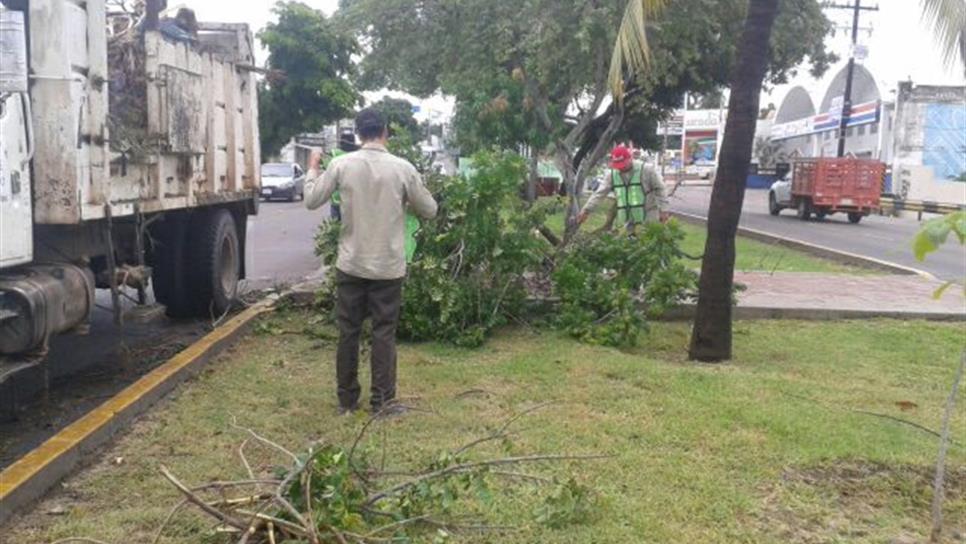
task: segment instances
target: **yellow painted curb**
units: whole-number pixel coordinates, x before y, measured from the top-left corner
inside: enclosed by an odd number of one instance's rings
[[[216,348],[221,347],[251,321],[262,313],[271,310],[271,301],[254,305],[215,329],[96,408],[65,428],[17,461],[0,472],[0,524],[15,508],[21,508],[23,504],[7,504],[9,498],[53,466],[59,460],[82,447],[84,442],[95,437],[97,433],[107,430],[117,416],[129,412],[150,393],[180,375],[203,357],[212,355]],[[67,469],[74,467],[79,460],[73,460],[68,467],[63,468],[64,474],[44,477],[51,480],[40,491],[34,490],[28,500],[36,499],[47,487],[67,474]]]

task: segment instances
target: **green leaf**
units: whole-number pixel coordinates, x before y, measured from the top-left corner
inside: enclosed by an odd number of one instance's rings
[[[948,281],[935,290],[932,296],[934,300],[939,300],[950,286],[954,285],[955,283],[951,281]]]

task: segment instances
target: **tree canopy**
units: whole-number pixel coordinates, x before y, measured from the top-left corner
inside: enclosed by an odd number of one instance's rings
[[[390,126],[396,126],[418,139],[420,132],[420,126],[413,114],[413,104],[407,100],[394,98],[385,96],[381,99],[369,106],[380,111],[385,115]]]
[[[625,0],[342,0],[344,20],[368,46],[361,63],[358,82],[373,89],[385,86],[423,96],[439,91],[456,97],[458,108],[487,124],[494,120],[479,114],[506,99],[507,126],[491,134],[495,143],[505,143],[504,129],[522,120],[530,129],[547,136],[560,168],[572,188],[579,184],[621,132],[655,121],[679,104],[684,91],[710,94],[727,85],[748,0],[673,0],[647,24],[651,53],[649,70],[625,85],[627,100],[622,106],[611,102],[607,79],[614,44],[624,14]],[[784,0],[769,48],[768,83],[785,83],[805,58],[811,61],[812,71],[820,75],[835,58],[825,50],[823,40],[831,26],[816,0]],[[627,126],[625,123],[633,114],[636,127]]]
[[[487,85],[465,94],[458,99],[453,122],[457,142],[462,153],[471,153],[491,147],[497,147],[503,149],[516,149],[521,146],[529,146],[539,150],[546,148],[549,143],[547,132],[540,130],[533,108],[527,108],[524,85],[507,75],[501,75],[490,80]]]
[[[361,99],[349,79],[354,73],[352,57],[359,49],[354,37],[341,30],[320,11],[300,2],[282,1],[276,4],[272,12],[278,17],[258,33],[258,37],[269,51],[266,65],[270,75],[262,82],[259,94],[260,128],[263,157],[273,154],[293,136],[302,132],[318,131],[326,124],[349,115]]]

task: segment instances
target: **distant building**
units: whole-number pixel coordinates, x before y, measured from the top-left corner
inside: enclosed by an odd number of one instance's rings
[[[298,134],[290,139],[282,148],[279,153],[279,161],[284,162],[292,162],[300,164],[304,169],[307,165],[309,156],[312,149],[321,148],[327,153],[338,146],[340,135],[345,134],[354,135],[354,119],[344,119],[333,124],[325,126],[320,132]]]
[[[898,87],[893,148],[894,157],[893,166],[894,192],[902,197],[915,200],[928,200],[947,203],[966,204],[966,87],[936,86],[915,86],[910,82],[901,82]]]

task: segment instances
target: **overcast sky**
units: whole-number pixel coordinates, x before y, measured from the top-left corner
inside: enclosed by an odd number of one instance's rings
[[[897,82],[910,77],[918,84],[964,85],[961,63],[958,69],[944,67],[932,36],[922,21],[920,3],[916,0],[865,0],[864,5],[879,5],[880,12],[863,12],[860,26],[872,29],[860,31],[859,42],[869,47],[869,57],[863,62],[880,83],[880,91],[884,99],[888,99]],[[201,21],[247,22],[254,32],[261,28],[272,18],[271,9],[275,2],[255,0],[185,0],[184,4],[194,9]],[[789,85],[780,86],[763,99],[763,103],[770,101],[778,105],[781,99],[793,84],[802,84],[811,92],[816,103],[820,102],[828,82],[843,64],[849,50],[849,32],[841,29],[827,39],[828,46],[843,59],[839,66],[833,67],[820,82],[811,79],[806,69]],[[448,114],[452,107],[449,101],[437,96],[436,98],[422,102],[423,112],[419,117],[424,117],[429,109]],[[338,7],[338,0],[302,0],[330,15]],[[838,24],[851,25],[851,11],[830,9],[826,13]],[[366,96],[371,100],[378,99],[383,93],[370,93]],[[265,61],[263,53],[258,61]],[[844,4],[852,0],[839,0]]]

